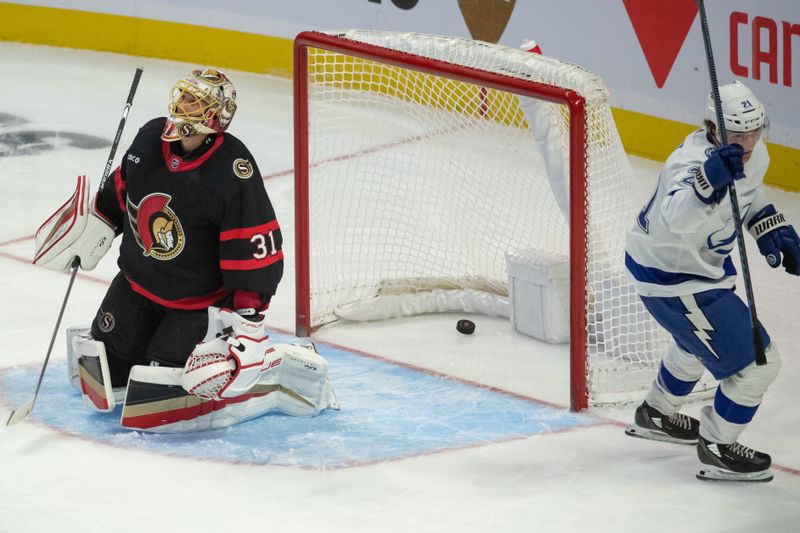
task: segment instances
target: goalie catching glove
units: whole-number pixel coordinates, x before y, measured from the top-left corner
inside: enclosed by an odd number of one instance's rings
[[[269,349],[268,337],[265,333],[264,315],[260,314],[244,317],[229,309],[222,309],[211,307],[209,311],[209,327],[205,340],[197,345],[187,361],[181,379],[181,385],[190,394],[206,399],[213,399],[217,400],[236,397],[247,392],[259,379],[263,366],[270,363],[265,358]]]
[[[100,218],[91,208],[89,200],[89,179],[85,176],[79,176],[76,189],[72,197],[42,224],[35,234],[36,250],[33,263],[57,270],[68,271],[72,266],[75,259],[79,258],[81,269],[92,270],[107,252],[115,236],[115,230]]]
[[[777,211],[771,203],[755,214],[748,225],[748,229],[756,240],[760,251],[772,268],[776,268],[782,264],[787,272],[794,275],[800,275],[800,239],[794,228],[788,224],[783,214]]]

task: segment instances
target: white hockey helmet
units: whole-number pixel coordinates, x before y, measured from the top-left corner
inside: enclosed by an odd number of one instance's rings
[[[719,91],[723,118],[726,131],[735,132],[748,132],[758,130],[765,127],[767,120],[764,106],[747,86],[738,81],[719,87]],[[715,128],[719,129],[712,91],[708,97],[706,107],[706,119],[712,122]]]
[[[223,72],[209,68],[193,70],[190,75],[178,81],[172,88],[168,108],[169,113],[161,139],[167,141],[173,141],[196,135],[223,132],[228,128],[236,110],[236,91],[233,84]]]

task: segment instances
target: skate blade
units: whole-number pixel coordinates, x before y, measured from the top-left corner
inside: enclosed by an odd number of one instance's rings
[[[663,442],[686,445],[697,445],[697,439],[691,440],[684,440],[671,437],[662,432],[641,427],[635,424],[630,424],[625,430],[626,435],[633,437]]]
[[[743,473],[735,472],[721,468],[707,465],[703,465],[697,472],[696,477],[701,480],[720,481],[757,482],[768,482],[772,480],[774,476],[773,472],[769,469],[757,472]]]

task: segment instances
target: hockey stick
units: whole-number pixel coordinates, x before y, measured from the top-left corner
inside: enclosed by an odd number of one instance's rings
[[[45,359],[40,372],[36,388],[33,397],[13,410],[8,419],[6,425],[11,426],[23,420],[32,410],[36,401],[49,360],[55,340],[80,263],[80,259],[76,256],[71,265],[72,270],[69,282],[49,345]],[[136,70],[123,112],[101,180],[101,185],[109,177],[115,155],[128,114],[143,71],[139,66]]]
[[[8,426],[14,425],[25,418],[32,410],[38,395],[43,378],[52,350],[54,343],[72,286],[76,276],[80,262],[79,258],[75,257],[71,266],[72,270],[68,286],[56,323],[50,342],[45,360],[41,369],[36,388],[33,397],[13,410],[10,415],[6,424]]]
[[[732,208],[743,279],[751,320],[753,344],[755,351],[755,360],[757,365],[763,365],[767,363],[761,332],[756,310],[749,267],[745,245],[742,222],[734,180],[730,181],[728,189]],[[725,127],[718,82],[705,9],[703,0],[697,0],[706,55],[720,137],[722,145],[727,145],[727,132]]]

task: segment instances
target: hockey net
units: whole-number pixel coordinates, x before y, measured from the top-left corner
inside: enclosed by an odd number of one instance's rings
[[[587,70],[555,59],[489,43],[429,35],[351,30],[333,33],[304,32],[295,41],[297,331],[302,337],[345,314],[341,311],[389,298],[401,311],[378,312],[373,318],[437,310],[419,303],[419,296],[435,292],[492,295],[491,314],[508,294],[507,253],[535,249],[548,256],[570,258],[571,403],[575,411],[592,404],[627,402],[641,398],[654,377],[668,338],[647,314],[626,277],[623,264],[625,230],[634,218],[637,184],[617,134],[604,82]]]

